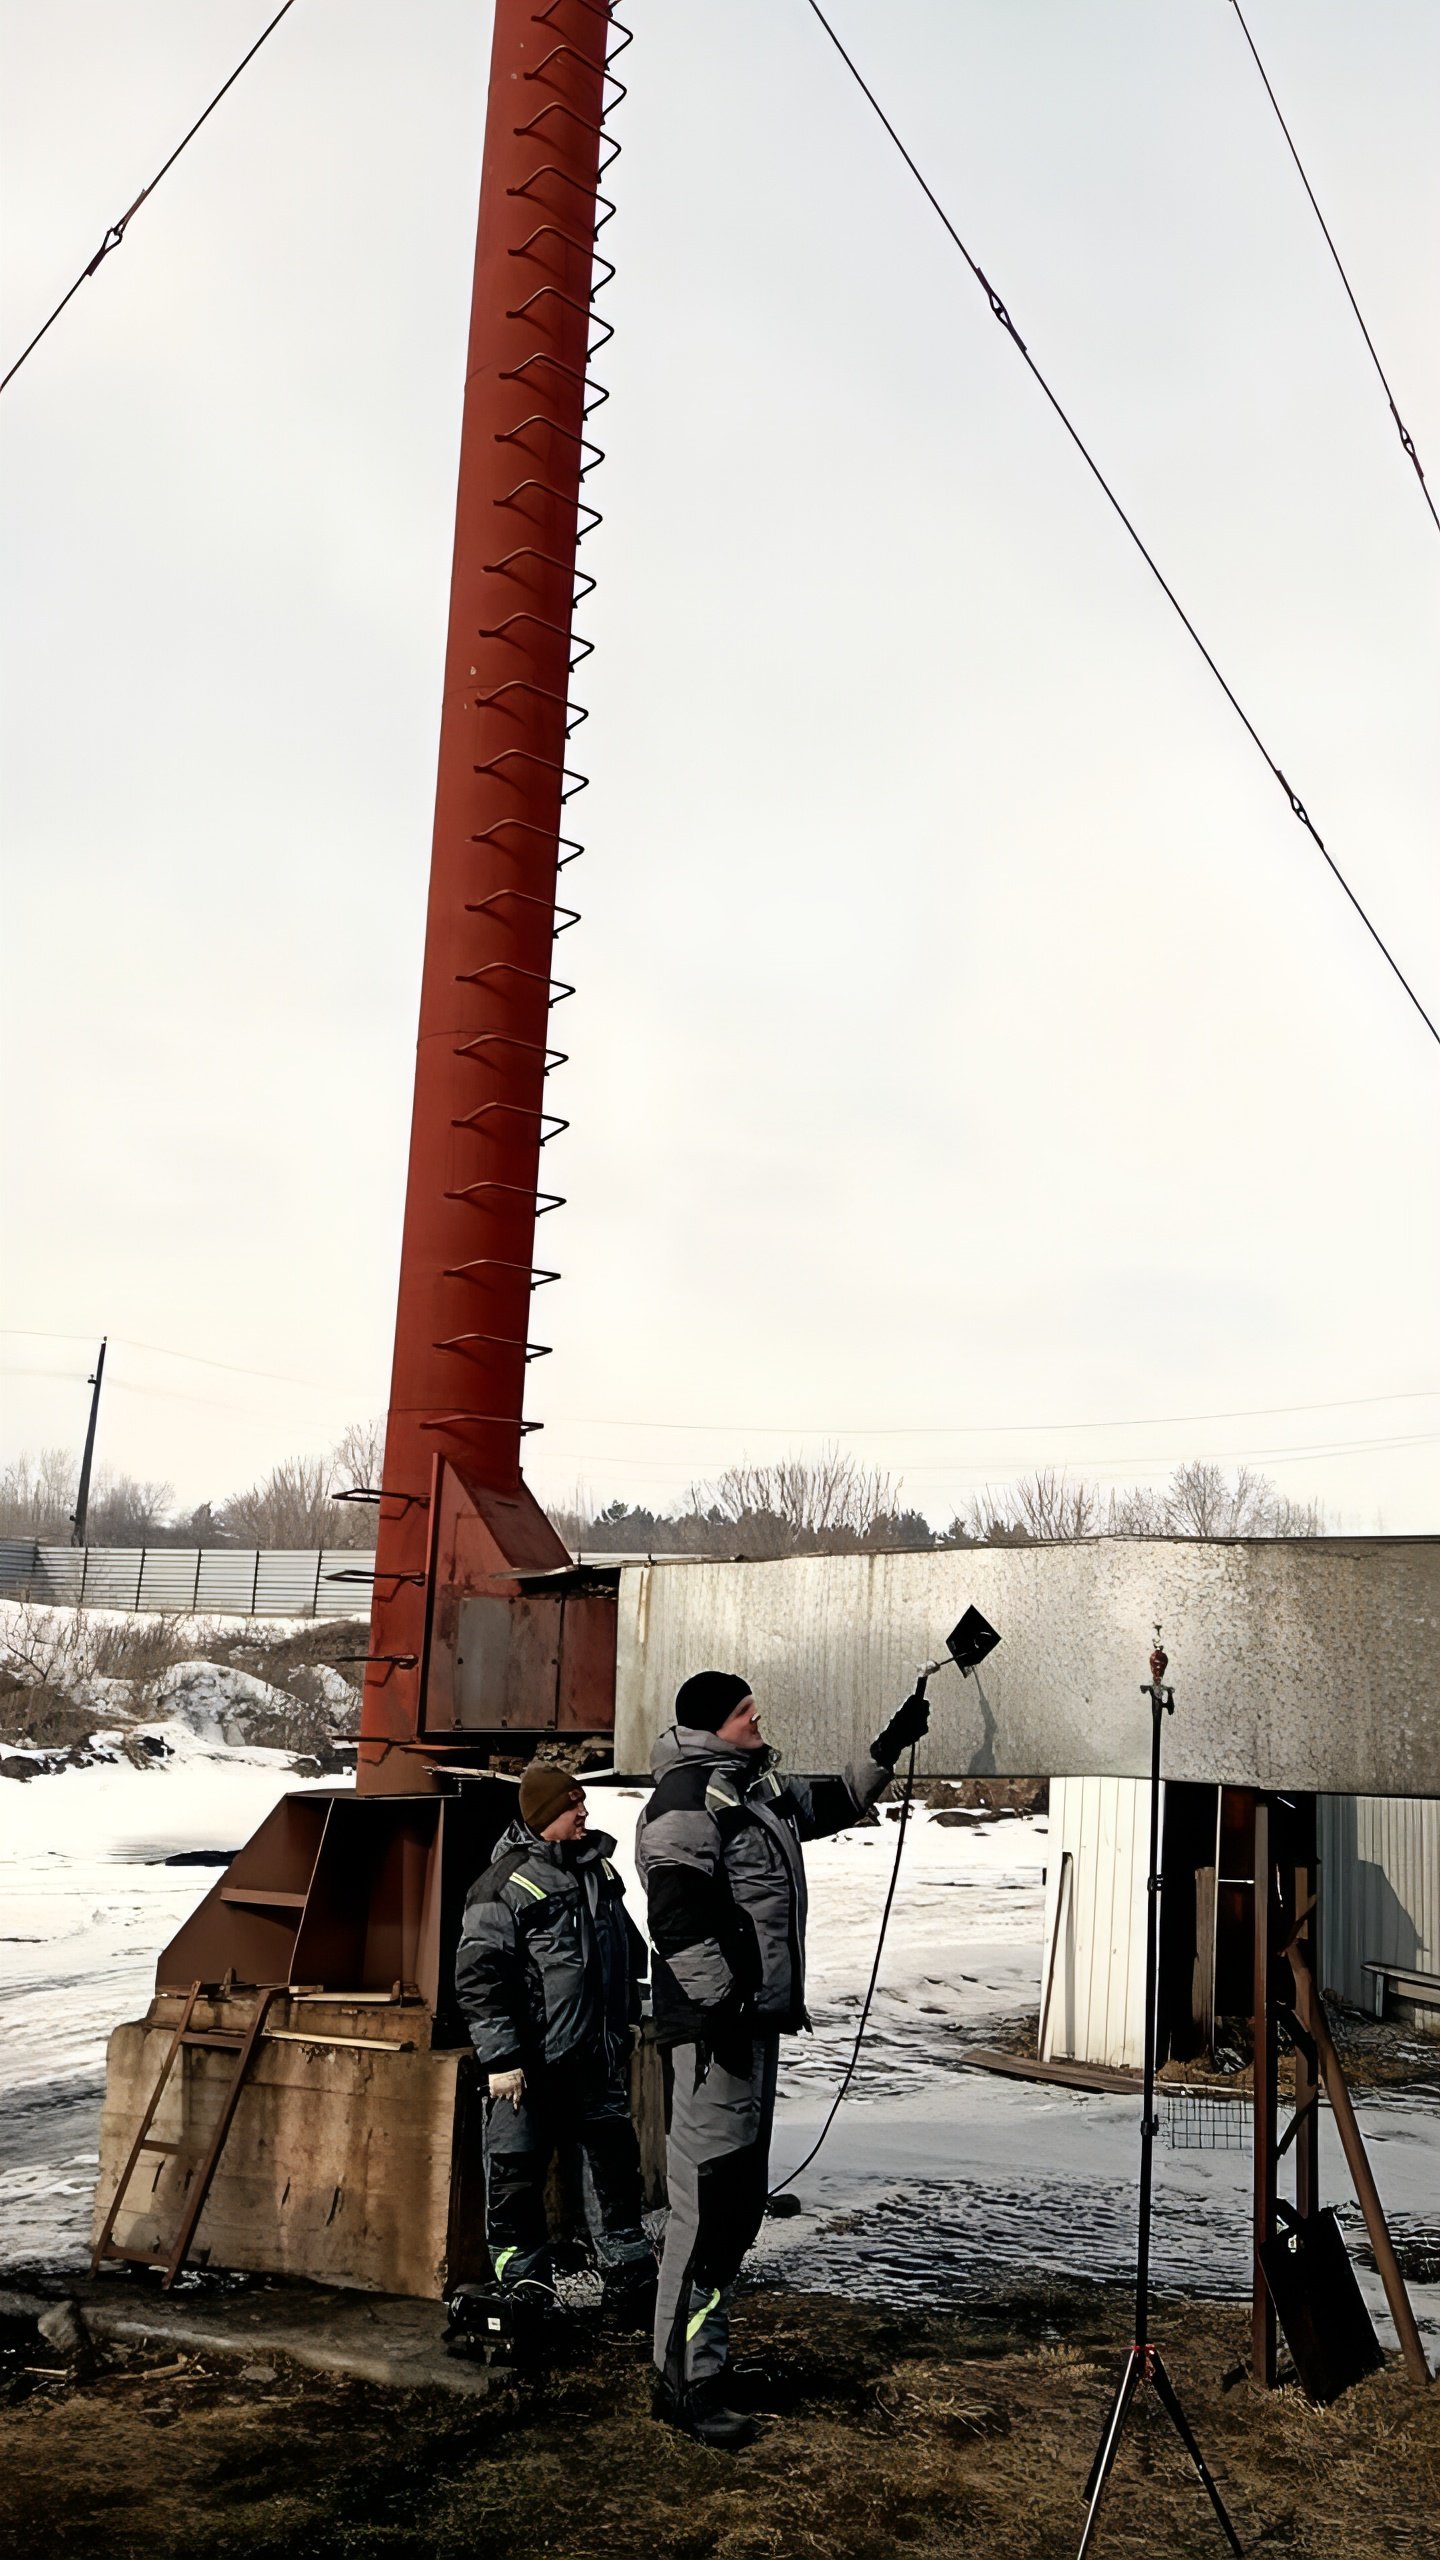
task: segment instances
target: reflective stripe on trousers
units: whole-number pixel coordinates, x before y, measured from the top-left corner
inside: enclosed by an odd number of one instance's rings
[[[719,2372],[728,2355],[730,2309],[741,2264],[759,2229],[765,2206],[778,2057],[778,2036],[752,2039],[749,2074],[735,2074],[715,2062],[698,2078],[699,2049],[691,2043],[674,2047],[672,2104],[667,2149],[670,2208],[660,2275],[654,2342],[654,2362],[675,2390]]]

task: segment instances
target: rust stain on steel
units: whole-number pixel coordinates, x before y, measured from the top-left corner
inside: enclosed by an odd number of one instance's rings
[[[932,1726],[918,1759],[922,1775],[1145,1776],[1149,1758],[1149,1706],[1140,1691],[1156,1620],[1162,1622],[1178,1710],[1166,1738],[1167,1774],[1176,1780],[1349,1794],[1440,1796],[1440,1539],[1363,1538],[1278,1541],[1096,1541],[1067,1546],[637,1566],[620,1574],[616,1766],[642,1774],[654,1734],[671,1721],[678,1683],[700,1667],[734,1668],[753,1681],[769,1734],[795,1769],[833,1768],[864,1747],[970,1601],[1001,1631],[1002,1645],[969,1681],[944,1672],[932,1684]]]

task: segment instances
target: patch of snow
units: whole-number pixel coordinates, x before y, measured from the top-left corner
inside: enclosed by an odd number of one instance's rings
[[[177,1663],[143,1684],[147,1703],[169,1713],[202,1740],[242,1749],[250,1742],[249,1719],[295,1714],[296,1697],[243,1670],[198,1659]],[[355,1712],[354,1692],[347,1692],[351,1717]]]
[[[164,1746],[158,1756],[128,1754],[137,1732],[96,1736],[89,1764],[41,1772],[22,1784],[0,1779],[0,2215],[5,2260],[51,2257],[74,2264],[83,2256],[89,2228],[106,2040],[115,2025],[144,2014],[153,1992],[157,1954],[214,1884],[219,1870],[163,1864],[176,1851],[239,1849],[277,1802],[300,1785],[288,1752],[224,1747],[175,1714],[139,1729]]]

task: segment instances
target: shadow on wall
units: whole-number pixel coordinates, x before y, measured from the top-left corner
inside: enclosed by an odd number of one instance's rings
[[[1321,1892],[1324,1985],[1354,2005],[1371,2008],[1375,1995],[1374,1979],[1363,1970],[1367,1963],[1423,1969],[1426,1950],[1415,1916],[1395,1888],[1385,1866],[1366,1853],[1376,1845],[1371,1833],[1370,1800],[1348,1796],[1323,1799]]]

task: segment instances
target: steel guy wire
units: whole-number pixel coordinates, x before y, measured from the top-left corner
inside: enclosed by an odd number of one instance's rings
[[[126,212],[109,226],[97,251],[8,370],[0,380],[0,393],[7,387],[87,279],[94,275],[107,257],[123,243],[129,223],[158,186],[293,5],[295,0],[286,0],[148,184],[143,187]]]
[[[1238,0],[1230,2],[1316,218],[1385,395],[1403,449],[1414,468],[1431,520],[1440,532],[1440,517],[1426,482],[1425,473],[1412,438],[1400,414],[1395,398],[1347,273],[1313,189]]]
[[[1292,812],[1306,830],[1337,883],[1434,1041],[1440,1047],[1440,1030],[1329,851],[1304,804],[1272,755],[1058,396],[1028,348],[1004,302],[973,255],[817,0],[804,0],[886,132],[987,299],[991,312],[1009,336],[1034,380],[1146,564],[1289,803]]]

